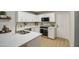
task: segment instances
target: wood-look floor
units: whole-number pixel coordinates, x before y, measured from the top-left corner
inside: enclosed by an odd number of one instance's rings
[[[42,37],[41,42],[41,47],[69,47],[69,41],[67,39],[59,38],[54,39],[50,39],[46,37]]]
[[[69,41],[69,40],[61,38],[51,39],[47,38],[49,37],[41,36],[43,37],[39,40],[42,40],[38,43],[40,43],[40,47],[69,47],[70,46]],[[20,47],[33,47],[33,46],[25,44]],[[37,47],[39,47],[38,45]]]

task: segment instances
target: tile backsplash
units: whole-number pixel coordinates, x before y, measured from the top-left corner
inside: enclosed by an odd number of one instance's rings
[[[55,24],[56,23],[44,22],[17,22],[17,27],[19,28],[27,26],[27,27],[32,26],[54,26]]]
[[[24,22],[18,22],[17,25],[17,27],[21,27],[28,26],[40,26],[41,24],[42,23],[38,23],[28,22],[30,23]]]

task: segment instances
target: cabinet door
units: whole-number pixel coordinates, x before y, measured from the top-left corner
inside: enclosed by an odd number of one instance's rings
[[[25,13],[23,12],[18,12],[18,22],[25,22]]]
[[[36,15],[32,14],[29,13],[28,16],[28,21],[26,22],[36,22],[37,18],[36,20]]]
[[[38,22],[38,18],[37,15],[33,15],[33,22]]]
[[[18,12],[18,22],[23,22],[24,21],[23,14],[22,12]]]
[[[55,39],[55,28],[51,27],[49,27],[48,30],[48,37],[52,39]]]
[[[25,12],[24,14],[25,22],[31,22],[31,16],[30,18],[31,15],[29,13]]]
[[[42,15],[38,15],[37,18],[37,22],[41,22]]]
[[[31,22],[36,22],[37,18],[36,20],[36,15],[32,14],[31,14],[30,18],[31,16]]]
[[[33,22],[34,16],[35,15],[25,12],[18,12],[18,22]]]
[[[26,16],[25,12],[22,12],[22,21],[25,22],[26,17],[25,14]]]
[[[50,17],[50,21],[48,22],[55,22],[55,13],[51,13],[49,17]]]

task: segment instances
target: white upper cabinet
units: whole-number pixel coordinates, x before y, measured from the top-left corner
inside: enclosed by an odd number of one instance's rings
[[[33,16],[32,21],[33,22],[37,22],[37,20],[38,20],[36,15],[31,15]]]
[[[40,19],[39,15],[33,15],[33,21],[31,22],[41,22],[41,17]]]
[[[33,22],[35,18],[35,15],[27,12],[18,12],[18,22]]]
[[[25,12],[25,18],[26,16],[25,21],[26,22],[33,22],[34,16],[35,15],[27,12]]]
[[[36,17],[36,22],[41,22],[41,17],[42,16],[38,15]]]
[[[36,15],[31,13],[25,12],[20,12],[22,11],[18,12],[18,22],[42,22],[41,19],[43,17],[49,17],[49,22],[55,22],[55,13],[46,13],[38,15]]]
[[[50,21],[48,22],[55,22],[56,21],[55,17],[55,13],[51,13],[49,17],[50,17]]]
[[[18,20],[16,21],[20,22],[24,22],[25,21],[23,12],[18,12]]]

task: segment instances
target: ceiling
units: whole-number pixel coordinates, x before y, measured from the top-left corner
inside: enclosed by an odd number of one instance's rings
[[[55,12],[53,11],[25,11],[31,13],[38,15],[39,14],[48,13]]]

